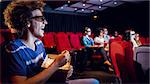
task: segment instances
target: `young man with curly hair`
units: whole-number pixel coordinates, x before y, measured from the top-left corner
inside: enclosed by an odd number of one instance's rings
[[[43,37],[44,35],[44,29],[46,24],[48,24],[48,23],[44,17],[42,11],[43,13],[43,9],[44,3],[40,1],[32,1],[24,0],[26,1],[21,0],[17,1],[17,0],[13,1],[7,6],[7,7],[4,12],[4,16],[6,25],[11,29],[14,29],[18,35],[16,39],[9,42],[5,47],[5,49],[7,53],[7,55],[5,55],[6,61],[5,63],[6,71],[5,71],[1,73],[4,74],[2,77],[7,79],[4,81],[2,79],[2,83],[7,82],[7,83],[24,84],[41,84],[46,83],[51,76],[62,66],[66,63],[66,58],[64,57],[69,55],[69,53],[68,51],[64,51],[60,54],[58,56],[52,64],[47,67],[49,68],[41,68],[41,65],[43,61],[46,57],[45,49],[44,49],[42,41],[39,40],[38,37]],[[77,79],[75,80],[71,80],[67,82],[69,83],[74,83],[98,84],[99,82],[95,79]]]

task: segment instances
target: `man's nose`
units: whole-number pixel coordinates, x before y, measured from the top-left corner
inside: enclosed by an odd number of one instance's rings
[[[43,23],[46,24],[48,24],[47,20],[45,19]]]

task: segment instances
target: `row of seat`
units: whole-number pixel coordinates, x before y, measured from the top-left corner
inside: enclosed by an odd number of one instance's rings
[[[110,46],[110,56],[112,60],[112,62],[114,66],[115,71],[117,76],[119,77],[124,81],[131,81],[129,82],[133,81],[133,82],[137,81],[135,70],[133,56],[132,43],[130,42],[125,42],[120,39],[113,39],[112,41],[111,39]],[[50,33],[45,33],[45,35],[43,39],[42,39],[46,47],[50,47],[51,48],[52,46],[56,46],[57,50],[60,51],[66,50],[66,49],[70,51],[71,50],[75,49],[80,50],[78,49],[84,48],[81,44],[81,38],[80,38],[82,34],[80,32],[80,36],[78,32],[78,34],[73,33],[69,33],[59,32],[60,33],[48,32]],[[52,41],[54,42],[51,42]]]
[[[61,32],[56,33],[52,32],[47,32],[49,33],[45,33],[44,36],[41,40],[42,40],[46,48],[52,48],[56,47],[57,51],[60,52],[64,50],[70,50],[68,51],[75,50],[80,50],[80,49],[85,47],[81,45],[81,41],[82,33],[75,33],[77,34],[70,32],[67,33]]]
[[[83,48],[82,41],[81,41],[83,34],[80,32],[75,33],[71,32],[63,33],[65,32],[57,32],[59,33],[51,32],[46,32],[48,33],[45,33],[43,38],[42,39],[43,43],[44,42],[45,47],[50,48],[57,46],[56,47],[58,52],[59,50],[59,52],[65,49],[69,50],[74,49],[78,49]],[[140,37],[140,40],[143,45],[149,45],[150,41],[149,43],[150,38],[148,38]],[[116,37],[118,38],[112,39],[111,38],[110,42],[117,41],[122,41],[122,38],[120,37]],[[93,37],[94,35],[93,33],[91,37],[95,38]],[[61,42],[61,46],[60,44]]]
[[[45,44],[45,47],[51,47],[56,46],[55,40],[56,41],[55,39],[58,39],[56,38],[55,37],[56,34],[61,34],[62,33],[63,34],[65,32],[57,32],[59,33],[53,32],[46,32],[44,35],[44,37],[42,39]],[[15,38],[15,34],[13,33],[14,34],[9,33],[12,32],[8,29],[0,29],[0,44],[3,43],[7,38],[7,40],[14,39]],[[150,38],[148,37],[144,38],[146,37],[140,37],[140,41],[141,41],[143,45],[149,45],[150,43]],[[77,34],[79,36],[80,40],[83,35],[81,32],[77,32],[76,34],[75,33],[71,32],[66,32],[66,33],[69,37],[71,34],[71,38],[73,36],[73,37],[78,38],[77,36],[74,36],[72,35],[75,34],[75,35]],[[117,40],[122,40],[122,38],[115,38],[115,42]],[[94,38],[94,34],[92,34],[91,37]],[[48,43],[47,39],[50,39]],[[111,41],[114,41],[114,39],[111,39]],[[80,47],[79,45],[78,48]],[[74,48],[74,45],[73,46]]]
[[[131,42],[127,42],[123,41],[120,39],[115,39],[111,40],[109,45],[110,47],[110,51],[109,49],[110,56],[112,60],[112,64],[113,63],[116,75],[124,81],[131,81],[129,82],[133,81],[133,82],[137,81],[134,64],[133,55],[132,44]],[[43,34],[45,35],[44,36],[43,38],[39,38],[43,41],[45,48],[54,48],[56,47],[57,52],[60,52],[64,50],[70,50],[68,51],[76,50],[80,50],[84,49],[84,47],[81,43],[81,41],[83,34],[80,32],[76,33],[70,32],[65,33],[63,32],[54,33],[56,32],[47,32]],[[145,39],[147,39],[148,38],[144,38],[145,44],[146,43]],[[6,34],[5,35],[9,36],[10,38],[9,34]],[[11,31],[5,31],[6,32],[4,33],[9,32]],[[12,34],[11,39],[13,36]],[[3,32],[2,30],[3,34],[4,32],[4,30]],[[95,58],[98,59],[100,58]],[[3,37],[5,37],[4,35]],[[148,42],[149,44],[149,41]]]
[[[110,44],[110,51],[109,49],[111,60],[112,58],[112,63],[113,63],[116,75],[124,81],[129,82],[137,82],[138,80],[137,76],[134,62],[133,57],[132,43],[130,42],[121,41],[123,40],[120,38],[114,38],[116,39],[111,39],[109,46]],[[60,32],[56,33],[52,32],[48,32],[50,33],[45,33],[45,35],[42,40],[43,40],[43,41],[45,45],[46,46],[50,48],[52,48],[52,46],[56,46],[57,50],[57,51],[61,52],[61,51],[66,49],[70,51],[71,50],[75,50],[73,49],[79,50],[84,48],[84,47],[81,43],[81,37],[83,36],[82,33],[76,33],[68,32],[69,33]],[[145,41],[149,39],[147,38],[140,38],[140,39],[143,45],[144,44],[148,44],[149,42],[148,40],[147,42]],[[99,56],[97,56],[93,55],[93,57],[99,60],[100,59],[102,58]],[[52,41],[54,42],[51,42]]]

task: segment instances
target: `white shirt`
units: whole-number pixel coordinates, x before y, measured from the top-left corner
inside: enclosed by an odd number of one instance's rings
[[[102,46],[104,46],[104,38],[100,37],[95,37],[94,40],[95,43],[98,43]]]

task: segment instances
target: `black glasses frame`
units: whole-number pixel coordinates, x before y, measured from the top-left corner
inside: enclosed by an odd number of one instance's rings
[[[90,32],[92,31],[88,31],[86,32]]]
[[[45,21],[45,17],[43,16],[33,16],[35,17],[31,17],[31,19],[34,19],[40,22],[41,22]]]

